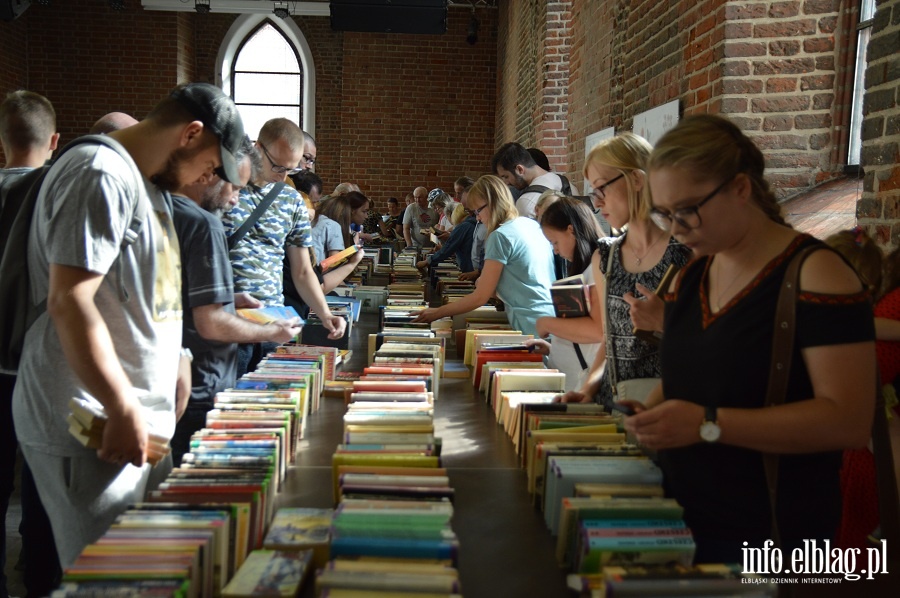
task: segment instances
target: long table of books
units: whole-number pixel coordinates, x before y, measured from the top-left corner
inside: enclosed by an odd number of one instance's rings
[[[345,316],[356,321],[350,343],[339,348],[288,343],[230,389],[218,395],[205,429],[195,435],[182,465],[145,502],[130,509],[67,570],[58,596],[164,596],[241,598],[245,596],[321,596],[329,598],[445,597],[666,596],[695,595],[774,596],[777,588],[731,565],[693,566],[694,543],[678,504],[662,495],[660,469],[623,435],[620,416],[606,413],[600,405],[561,405],[551,400],[564,389],[564,374],[545,368],[540,358],[521,343],[531,337],[509,329],[503,314],[490,306],[428,325],[414,322],[414,313],[426,304],[451,301],[465,292],[451,268],[432,270],[424,282],[414,266],[416,256],[404,251],[395,257],[385,287],[368,284],[368,298]],[[98,430],[94,415],[74,404],[72,429],[89,443]]]

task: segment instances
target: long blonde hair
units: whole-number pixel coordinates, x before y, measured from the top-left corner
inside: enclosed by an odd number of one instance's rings
[[[618,170],[625,175],[625,183],[627,187],[629,210],[629,222],[636,221],[648,221],[651,208],[650,190],[646,178],[647,165],[652,147],[648,141],[642,137],[626,131],[614,137],[602,141],[592,149],[585,161],[583,172],[584,177],[588,179],[588,169],[593,166],[601,165]],[[638,172],[645,179],[642,188],[638,192],[630,175],[634,172]]]
[[[482,175],[475,183],[469,191],[469,198],[476,197],[485,201],[490,210],[490,220],[487,224],[487,234],[491,233],[504,223],[518,217],[519,215],[508,187],[499,177],[492,175]]]
[[[720,183],[743,173],[751,183],[751,195],[755,204],[774,222],[787,226],[782,213],[781,207],[764,176],[765,162],[762,153],[737,125],[722,116],[707,114],[699,114],[686,117],[660,139],[652,152],[648,166],[650,171],[666,167],[686,168],[702,180],[713,180]]]

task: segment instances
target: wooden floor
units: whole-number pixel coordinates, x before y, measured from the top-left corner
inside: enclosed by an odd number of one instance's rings
[[[794,197],[782,204],[786,220],[796,229],[823,240],[835,232],[852,228],[856,225],[856,203],[862,195],[862,179],[841,179],[827,183]]]

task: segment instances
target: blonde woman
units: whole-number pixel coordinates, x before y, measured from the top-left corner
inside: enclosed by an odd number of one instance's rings
[[[504,303],[508,319],[513,328],[528,334],[536,334],[535,322],[540,317],[554,315],[549,289],[553,280],[552,248],[542,234],[539,225],[533,219],[520,217],[506,184],[497,176],[485,175],[478,179],[468,193],[468,204],[478,220],[487,230],[483,268],[474,292],[461,300],[436,308],[429,308],[419,313],[417,321],[430,322],[439,318],[466,312],[483,305],[496,294]]]
[[[684,518],[696,539],[696,562],[739,562],[745,549],[759,549],[771,536],[773,516],[764,468],[764,454],[778,455],[776,519],[785,556],[810,541],[821,543],[833,538],[841,515],[839,476],[842,449],[866,446],[873,418],[875,390],[875,352],[873,315],[868,295],[852,268],[822,243],[785,225],[778,203],[763,175],[765,166],[762,153],[736,125],[717,115],[688,116],[661,138],[648,164],[655,223],[693,249],[698,258],[680,272],[666,306],[665,334],[660,348],[663,384],[625,425],[642,444],[657,450],[667,481],[667,492],[684,507]],[[816,248],[802,265],[795,308],[794,351],[782,404],[766,408],[777,299],[789,262],[804,247]]]
[[[689,261],[690,249],[676,242],[669,233],[658,228],[650,219],[650,193],[645,169],[652,147],[641,137],[628,132],[603,141],[592,150],[585,163],[584,175],[593,188],[593,205],[615,229],[626,231],[619,237],[601,238],[592,261],[592,268],[599,304],[590,314],[600,329],[608,311],[609,319],[605,332],[606,341],[598,352],[590,376],[581,388],[564,396],[564,401],[597,402],[608,404],[616,400],[611,380],[619,382],[639,378],[658,378],[661,372],[657,346],[634,335],[634,329],[662,331],[663,304],[653,293],[671,264],[681,268]],[[607,358],[607,347],[612,347],[615,358],[614,372],[602,367]]]

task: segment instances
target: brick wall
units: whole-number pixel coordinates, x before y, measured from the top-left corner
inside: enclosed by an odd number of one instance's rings
[[[179,45],[176,39],[176,13],[143,12],[139,0],[126,0],[124,11],[114,11],[100,0],[71,0],[44,6],[33,3],[21,19],[27,27],[27,87],[48,97],[56,107],[61,143],[66,142],[87,131],[96,119],[109,111],[123,111],[140,118],[177,83]],[[20,26],[18,22],[0,24],[0,38],[5,42],[7,30]]]
[[[900,0],[883,0],[878,3],[868,50],[868,67],[866,73],[866,94],[864,102],[863,140],[861,158],[865,173],[863,197],[856,208],[859,221],[883,244],[900,245],[900,148],[900,108],[897,103],[900,96],[900,58],[897,50],[900,39]]]
[[[196,62],[195,57],[196,53],[195,46],[195,20],[190,13],[177,13],[176,18],[176,35],[177,51],[176,82],[179,83],[196,81]]]
[[[389,196],[403,196],[419,185],[451,190],[453,181],[463,174],[478,175],[487,171],[494,148],[496,53],[496,11],[480,10],[477,14],[481,22],[477,45],[465,43],[471,12],[459,9],[450,9],[447,35],[408,35],[344,33],[341,103],[340,179],[357,183],[381,207]]]
[[[12,22],[0,22],[0,102],[8,92],[27,87],[27,14]],[[0,146],[0,167],[5,163],[5,157]]]

